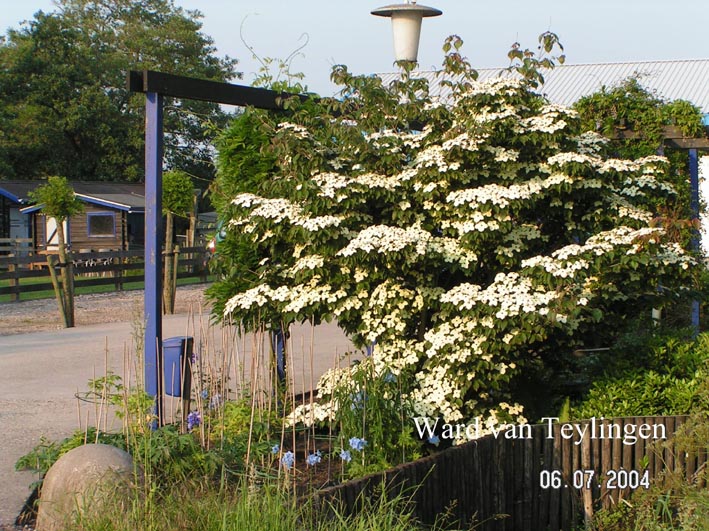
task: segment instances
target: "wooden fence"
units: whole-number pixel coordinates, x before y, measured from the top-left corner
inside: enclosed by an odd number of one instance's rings
[[[116,290],[121,290],[125,282],[144,281],[144,259],[142,250],[134,251],[117,251],[72,253],[76,288],[92,286],[113,285]],[[9,295],[11,301],[19,301],[21,294],[39,291],[53,290],[49,273],[46,253],[35,253],[27,255],[14,254],[0,257],[0,282],[7,281],[7,286],[0,286],[0,296]],[[207,277],[206,260],[206,252],[202,246],[180,249],[177,278],[182,278],[198,276],[205,282]]]
[[[0,238],[0,255],[8,253],[20,254],[24,253],[27,254],[32,250],[33,240],[30,238]]]
[[[490,435],[396,467],[390,470],[320,491],[315,496],[316,503],[324,507],[330,502],[341,503],[347,511],[356,510],[363,496],[369,496],[384,484],[388,493],[395,495],[402,491],[413,494],[416,515],[429,524],[448,509],[456,520],[466,523],[476,520],[482,524],[474,529],[501,531],[571,530],[600,507],[606,508],[651,483],[664,471],[681,471],[689,480],[705,467],[707,456],[706,449],[690,455],[675,449],[672,437],[676,430],[686,419],[685,415],[662,417],[637,417],[587,421],[571,424],[546,424],[536,425],[495,437]]]

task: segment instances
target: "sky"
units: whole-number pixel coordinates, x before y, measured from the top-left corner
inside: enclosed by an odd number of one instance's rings
[[[564,46],[568,64],[655,60],[709,58],[709,40],[704,36],[709,15],[709,0],[676,0],[670,3],[665,0],[508,0],[504,1],[474,0],[424,0],[425,4],[443,10],[443,16],[424,19],[419,54],[420,69],[432,69],[440,66],[442,59],[441,47],[447,35],[458,34],[464,41],[463,53],[475,67],[505,67],[508,63],[506,56],[511,44],[518,41],[526,48],[536,48],[538,35],[547,30],[556,32]],[[391,25],[388,19],[372,16],[369,11],[388,3],[369,0],[303,0],[299,2],[282,0],[174,0],[175,4],[189,10],[198,9],[203,15],[203,32],[213,38],[219,54],[237,58],[244,77],[239,83],[250,84],[260,67],[241,38],[261,57],[285,58],[305,44],[293,59],[291,71],[304,73],[308,90],[323,95],[334,95],[337,89],[328,78],[334,64],[346,64],[353,73],[368,74],[394,70]],[[0,33],[19,27],[21,21],[31,19],[39,9],[48,12],[56,10],[52,0],[0,0]]]

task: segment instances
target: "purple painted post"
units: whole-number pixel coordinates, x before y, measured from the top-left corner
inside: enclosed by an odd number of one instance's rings
[[[162,369],[162,192],[163,119],[163,95],[149,91],[146,95],[145,155],[145,273],[144,318],[146,323],[144,349],[145,354],[144,367],[145,391],[156,399],[155,410],[157,421],[153,427],[162,425],[163,417]]]
[[[693,220],[698,220],[700,215],[699,206],[699,178],[698,155],[697,149],[689,149],[689,166],[691,193],[690,201]],[[698,300],[693,300],[691,308],[691,322],[695,335],[698,335],[700,330],[700,305]],[[700,235],[699,231],[695,230],[692,240],[692,249],[699,253],[700,249]]]

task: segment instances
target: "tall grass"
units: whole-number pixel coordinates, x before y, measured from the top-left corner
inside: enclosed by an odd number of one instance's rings
[[[389,500],[383,492],[379,497],[363,499],[363,509],[354,515],[348,515],[331,506],[319,510],[306,500],[295,498],[285,490],[274,485],[263,485],[255,489],[244,482],[236,487],[218,487],[201,483],[189,483],[175,485],[166,492],[152,492],[146,498],[137,493],[133,506],[127,513],[119,508],[105,511],[98,515],[80,517],[72,529],[79,531],[170,531],[179,530],[202,531],[412,531],[424,528],[411,513],[408,501],[403,494]],[[440,530],[441,526],[435,525],[425,529]]]

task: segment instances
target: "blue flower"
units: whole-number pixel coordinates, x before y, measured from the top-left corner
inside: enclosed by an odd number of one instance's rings
[[[208,390],[204,389],[201,393],[201,397],[204,399],[208,398],[209,394],[208,395]]]
[[[434,436],[429,437],[427,441],[431,444],[437,446],[438,446],[440,442],[440,438],[436,435],[432,435]]]
[[[283,455],[281,459],[281,462],[284,467],[289,470],[291,469],[295,462],[295,455],[292,451],[288,451],[283,454]]]
[[[366,447],[367,443],[366,439],[362,439],[355,437],[353,437],[349,439],[349,444],[352,449],[357,451],[361,451]]]
[[[385,383],[392,383],[396,382],[396,377],[392,372],[388,371],[387,372],[386,374],[385,374],[383,379]]]
[[[271,453],[275,455],[276,453],[277,455],[280,450],[280,446],[277,444],[271,448]]]
[[[209,408],[212,409],[218,409],[222,404],[222,398],[220,394],[216,393],[210,400]]]
[[[340,453],[340,457],[344,462],[349,463],[352,459],[352,457],[350,451],[342,449]]]
[[[199,426],[201,423],[201,414],[197,411],[193,411],[188,414],[187,419],[187,428],[189,432],[194,428]]]
[[[308,455],[306,462],[307,461],[308,466],[314,466],[319,463],[321,462],[321,453],[318,449],[315,453]]]
[[[366,394],[362,391],[358,391],[358,392],[351,396],[352,404],[351,402],[350,409],[353,411],[363,408],[365,401],[366,403],[367,398]]]

